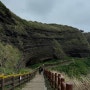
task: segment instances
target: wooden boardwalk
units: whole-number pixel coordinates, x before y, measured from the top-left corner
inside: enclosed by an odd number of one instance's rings
[[[44,78],[42,74],[40,75],[38,72],[35,77],[36,78],[33,78],[29,83],[28,82],[24,88],[21,89],[23,90],[47,90],[47,87],[46,89]]]

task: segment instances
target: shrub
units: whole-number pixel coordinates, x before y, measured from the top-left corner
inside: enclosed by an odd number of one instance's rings
[[[17,48],[12,46],[13,45],[7,44],[5,44],[0,42],[0,64],[1,68],[11,69],[15,69],[19,60],[22,58],[22,54]],[[4,71],[3,70],[3,72],[4,72]]]

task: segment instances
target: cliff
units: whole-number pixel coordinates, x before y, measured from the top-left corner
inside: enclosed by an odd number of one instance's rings
[[[3,47],[3,45],[5,46],[10,45],[14,51],[17,49],[17,53],[19,53],[19,60],[16,62],[15,67],[19,67],[28,66],[31,64],[37,63],[40,62],[47,60],[56,59],[63,59],[66,57],[85,57],[90,56],[90,46],[86,38],[83,33],[76,28],[69,26],[64,25],[50,24],[46,24],[38,22],[27,21],[22,19],[14,14],[8,9],[0,2],[0,42]],[[10,62],[9,57],[8,59],[4,56],[1,55],[2,59],[0,61],[2,67],[6,65],[4,64],[6,63],[2,64],[3,60],[8,61]],[[11,63],[13,61],[11,58]],[[8,56],[8,51],[7,52],[6,56],[7,54]],[[7,49],[9,50],[10,48]],[[16,61],[15,59],[14,61]]]

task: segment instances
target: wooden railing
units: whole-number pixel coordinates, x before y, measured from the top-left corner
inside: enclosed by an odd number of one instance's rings
[[[47,70],[44,70],[44,74],[47,79],[49,80],[51,87],[55,89],[56,90],[73,90],[73,84],[71,83],[65,83],[65,79],[61,77],[61,74],[54,73]]]
[[[0,76],[0,90],[13,90],[17,87],[29,81],[35,76],[36,72],[36,69],[34,72],[30,73],[22,74],[12,75],[4,76]]]

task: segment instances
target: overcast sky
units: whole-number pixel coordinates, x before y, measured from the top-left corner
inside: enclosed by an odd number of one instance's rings
[[[37,21],[45,23],[54,23],[66,25],[72,26],[85,31],[86,32],[90,32],[90,10],[89,12],[90,8],[90,0],[1,0],[9,9],[17,15],[24,19],[28,20]]]

